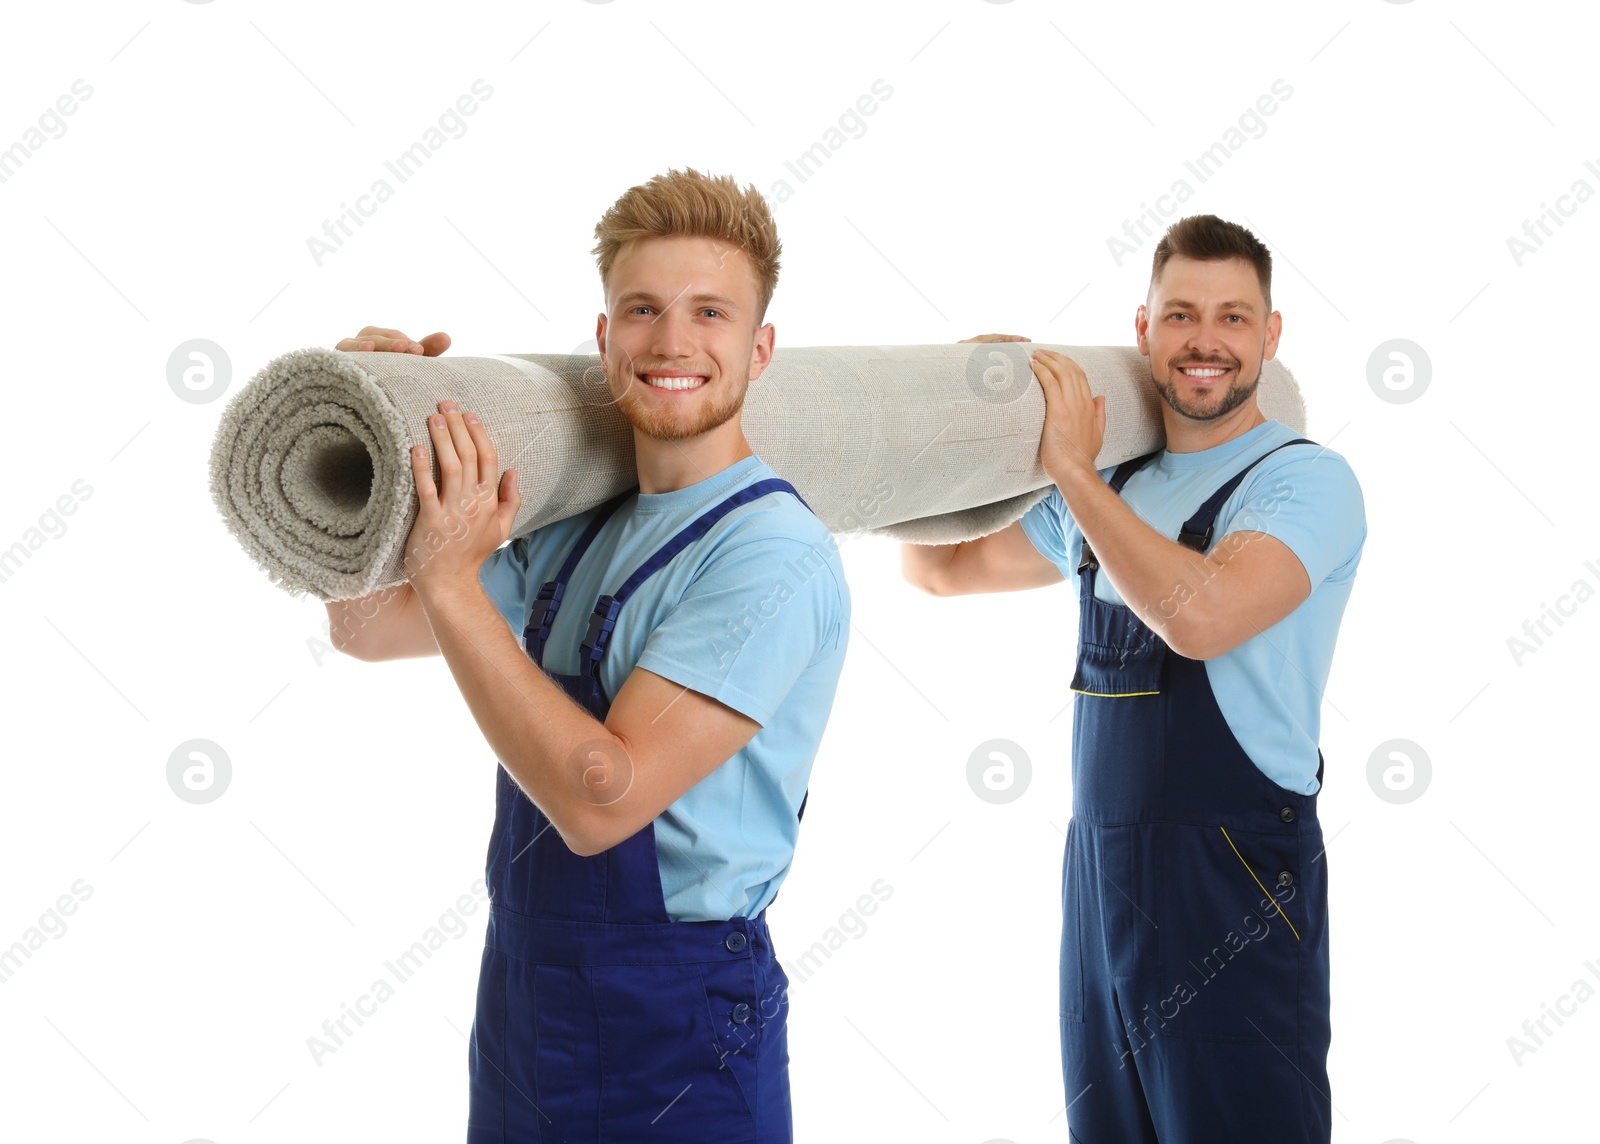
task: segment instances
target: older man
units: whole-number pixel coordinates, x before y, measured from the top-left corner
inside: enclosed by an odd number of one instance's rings
[[[1076,576],[1081,610],[1074,677],[1073,801],[1063,871],[1060,1019],[1069,1134],[1085,1144],[1309,1144],[1330,1139],[1327,865],[1315,804],[1323,773],[1318,737],[1321,696],[1366,533],[1360,488],[1344,459],[1261,414],[1255,398],[1263,362],[1277,352],[1282,316],[1271,308],[1271,254],[1248,230],[1210,215],[1176,222],[1157,246],[1147,298],[1134,317],[1137,342],[1163,400],[1164,450],[1097,472],[1106,414],[1080,369],[1062,354],[1038,351],[1032,365],[1048,404],[1040,458],[1056,488],[1016,524],[963,545],[903,548],[903,572],[910,582],[937,595],[1035,588]]]

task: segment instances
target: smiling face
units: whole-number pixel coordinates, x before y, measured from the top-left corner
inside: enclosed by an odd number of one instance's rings
[[[1224,416],[1251,399],[1259,383],[1263,362],[1275,356],[1282,320],[1276,311],[1270,312],[1254,267],[1246,259],[1196,260],[1174,255],[1164,266],[1160,279],[1153,283],[1147,305],[1139,307],[1136,319],[1139,351],[1148,358],[1152,379],[1158,391],[1176,413],[1193,421],[1212,421]]]
[[[756,281],[751,262],[743,250],[717,239],[681,235],[640,239],[627,244],[616,256],[607,279],[607,314],[601,315],[596,336],[603,356],[609,387],[618,407],[641,434],[659,440],[682,440],[708,434],[733,420],[740,411],[748,382],[762,374],[772,354],[773,329],[770,324],[758,326]]]

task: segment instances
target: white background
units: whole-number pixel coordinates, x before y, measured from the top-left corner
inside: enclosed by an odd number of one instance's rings
[[[1600,1001],[1585,1001],[1518,1063],[1506,1040],[1600,967],[1592,859],[1594,653],[1600,604],[1588,599],[1518,664],[1506,642],[1581,580],[1600,588],[1592,461],[1594,261],[1600,202],[1584,202],[1519,266],[1506,241],[1580,179],[1600,189],[1589,17],[1573,5],[962,3],[341,5],[147,1],[11,7],[0,27],[0,148],[16,143],[79,78],[93,93],[0,187],[0,311],[7,327],[9,432],[0,547],[21,540],[78,480],[93,492],[0,588],[8,654],[0,948],[22,939],[78,880],[93,892],[0,988],[0,1133],[18,1138],[144,1141],[459,1140],[483,911],[319,1066],[306,1044],[482,876],[496,766],[441,660],[365,665],[320,650],[323,606],[276,591],[224,531],[205,486],[212,434],[225,402],[185,402],[167,384],[168,355],[194,337],[225,348],[235,392],[272,356],[381,325],[454,335],[453,353],[566,352],[591,337],[600,301],[591,227],[617,194],[667,167],[690,165],[793,194],[774,205],[786,251],[771,317],[780,345],[936,343],[995,329],[1068,344],[1128,344],[1153,241],[1117,265],[1106,240],[1182,177],[1194,187],[1185,209],[1247,222],[1274,250],[1283,358],[1305,387],[1312,436],[1348,457],[1364,488],[1370,533],[1322,711],[1332,916],[1334,1138],[1355,1143],[1574,1139],[1591,1116]],[[792,997],[793,1091],[800,1140],[1064,1141],[1056,1014],[1060,855],[1070,805],[1068,692],[1076,613],[1072,590],[936,601],[901,583],[895,546],[864,538],[844,547],[856,612],[849,659],[815,771],[799,855],[770,918],[785,960],[819,939],[880,879],[893,894]],[[494,89],[467,126],[319,267],[306,244],[479,79]],[[191,806],[167,787],[168,755],[195,737],[223,747],[233,771],[223,798]],[[968,788],[968,754],[994,737],[1027,751],[1033,779],[1017,801],[992,806]],[[1425,348],[1433,379],[1414,402],[1384,401],[1368,383],[1368,355],[1394,337]],[[1401,737],[1431,759],[1431,785],[1405,805],[1382,800],[1366,777],[1374,748]],[[1184,170],[1281,78],[1293,94],[1203,186]],[[881,78],[893,95],[803,184],[785,169]]]

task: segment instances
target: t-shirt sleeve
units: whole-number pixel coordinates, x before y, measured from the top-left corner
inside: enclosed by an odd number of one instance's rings
[[[1059,488],[1053,486],[1046,497],[1036,503],[1018,520],[1023,532],[1038,551],[1061,569],[1064,575],[1070,576],[1076,573],[1075,567],[1069,569],[1070,558],[1067,522],[1069,515]]]
[[[1067,579],[1073,580],[1077,577],[1082,545],[1082,535],[1072,518],[1059,486],[1052,486],[1047,496],[1034,504],[1019,520],[1024,533],[1040,553],[1053,562]],[[1115,472],[1115,467],[1099,470],[1100,477],[1108,483]]]
[[[1276,459],[1249,482],[1246,498],[1229,519],[1224,532],[1257,531],[1274,537],[1290,548],[1303,565],[1313,588],[1325,581],[1342,582],[1354,577],[1366,536],[1364,500],[1355,475],[1344,457],[1324,449],[1314,453],[1309,450],[1285,450],[1281,462]]]
[[[835,573],[836,557],[821,555],[815,547],[793,538],[765,538],[746,542],[719,553],[650,635],[636,665],[715,699],[764,725],[772,720],[787,695],[808,665],[837,649],[846,636],[849,619],[848,595]]]
[[[512,628],[520,632],[526,621],[528,598],[528,543],[531,533],[513,539],[486,558],[479,569],[479,581],[488,598]]]

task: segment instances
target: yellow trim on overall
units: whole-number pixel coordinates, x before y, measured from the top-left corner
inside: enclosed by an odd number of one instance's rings
[[[1076,693],[1086,695],[1097,697],[1106,697],[1115,698],[1154,695],[1160,694],[1160,691],[1148,691],[1129,693],[1098,693],[1086,691],[1079,689],[1069,689]]]
[[[1268,900],[1272,901],[1279,914],[1289,926],[1297,941],[1301,940],[1300,936],[1278,903],[1265,888],[1238,851],[1224,827],[1219,826],[1234,852]]]

